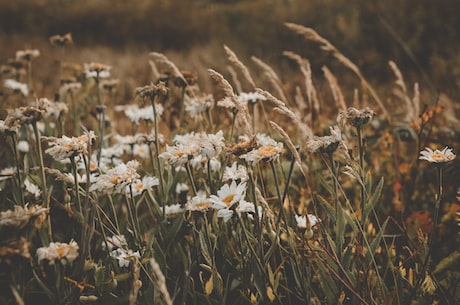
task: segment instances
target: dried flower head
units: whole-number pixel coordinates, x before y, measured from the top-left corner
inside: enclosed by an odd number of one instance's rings
[[[113,168],[108,170],[106,173],[99,176],[94,184],[90,187],[90,191],[95,191],[105,193],[125,193],[126,189],[138,182],[140,175],[136,172],[139,165],[139,161],[133,160],[126,163],[121,163]]]
[[[85,63],[84,66],[85,74],[87,78],[93,78],[97,79],[106,78],[110,77],[110,73],[111,67],[107,65],[104,64],[91,62],[90,64]]]
[[[46,215],[49,210],[48,208],[44,208],[39,205],[34,205],[30,207],[27,205],[23,207],[16,205],[13,210],[8,210],[0,213],[0,227],[3,226],[15,227],[22,228],[28,224],[31,219],[38,218],[43,219]]]
[[[62,47],[64,46],[73,44],[73,41],[71,33],[67,33],[67,34],[60,36],[62,35],[54,35],[49,38],[51,44],[54,45]]]
[[[21,60],[28,62],[32,61],[33,59],[39,57],[40,53],[39,50],[35,49],[28,49],[24,50],[18,50],[16,53],[16,59]]]
[[[36,254],[38,258],[38,263],[45,259],[49,261],[49,265],[54,265],[55,260],[59,260],[64,266],[68,263],[72,263],[78,256],[79,245],[72,239],[69,243],[51,242],[48,247],[41,247],[37,249]]]
[[[327,136],[320,137],[316,137],[316,136],[311,139],[307,141],[306,146],[307,150],[313,153],[319,152],[324,153],[332,153],[336,151],[339,146],[343,141],[341,136],[341,132],[337,125],[333,127],[335,128],[330,127],[331,135]]]
[[[102,80],[100,84],[101,88],[110,92],[117,88],[120,82],[118,79],[104,79],[106,80]]]
[[[419,159],[421,160],[425,160],[431,163],[440,164],[446,163],[452,161],[456,158],[456,155],[453,153],[451,148],[446,147],[441,151],[436,149],[435,151],[427,147],[422,152],[421,150]]]
[[[19,127],[25,124],[32,124],[39,121],[44,113],[44,110],[37,107],[31,106],[25,107],[20,107],[13,110],[9,112],[5,120],[5,125],[11,127],[15,126]]]
[[[14,257],[21,256],[24,258],[28,259],[30,258],[30,254],[29,249],[30,243],[23,237],[20,238],[11,242],[6,245],[0,247],[0,264],[4,262],[8,263],[6,264],[11,264]]]
[[[351,107],[346,110],[340,112],[337,118],[338,123],[342,126],[346,124],[353,126],[358,128],[364,125],[368,124],[375,114],[371,109],[367,107],[363,109],[357,109],[353,107]]]
[[[29,95],[29,89],[27,84],[19,82],[15,80],[11,79],[6,79],[4,82],[4,87],[13,91],[13,93],[19,93],[26,97]]]
[[[88,151],[88,144],[92,144],[96,137],[93,131],[89,131],[78,137],[70,137],[64,136],[60,138],[49,138],[50,140],[49,145],[53,147],[48,148],[45,152],[51,155],[54,159],[59,161],[64,160],[68,158],[75,157],[81,154],[87,155]]]
[[[249,162],[270,161],[277,160],[283,149],[283,143],[277,142],[268,136],[261,134],[257,134],[256,137],[258,146],[254,149],[244,154],[240,155],[240,158],[245,160]]]
[[[154,84],[152,83],[143,87],[140,87],[136,88],[136,95],[143,99],[148,97],[148,98],[152,99],[156,96],[166,96],[168,93],[168,89],[165,84],[166,83],[160,82],[158,84]]]

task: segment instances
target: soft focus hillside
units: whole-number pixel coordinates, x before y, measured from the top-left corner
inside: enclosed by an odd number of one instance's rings
[[[24,0],[8,1],[2,0],[0,4],[1,51],[0,58],[2,62],[20,48],[37,48],[44,52],[48,51],[47,38],[52,35],[72,32],[75,43],[74,48],[88,48],[87,60],[95,60],[94,47],[101,46],[113,48],[124,55],[123,62],[132,58],[138,59],[139,52],[151,51],[174,52],[173,58],[185,68],[196,69],[225,64],[222,58],[222,47],[225,43],[244,59],[254,55],[269,63],[278,63],[280,68],[290,69],[289,62],[282,55],[282,50],[292,50],[315,62],[313,70],[318,72],[324,63],[331,64],[329,59],[314,43],[308,42],[282,27],[284,22],[294,22],[311,27],[334,44],[362,69],[364,75],[374,82],[392,81],[392,75],[387,63],[390,59],[395,61],[404,73],[409,83],[416,81],[431,89],[434,96],[438,88],[452,97],[457,98],[460,75],[459,34],[460,20],[457,16],[460,3],[454,0],[426,1],[405,0],[401,1],[362,1],[358,0],[342,1],[316,0],[309,1],[287,0],[216,1],[208,0],[171,1],[159,0],[114,1],[102,0],[91,1],[55,0],[28,1]],[[104,52],[105,61],[111,61],[110,52]],[[133,63],[126,65],[131,68]]]

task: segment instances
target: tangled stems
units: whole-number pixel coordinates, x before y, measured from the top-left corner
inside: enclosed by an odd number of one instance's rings
[[[156,154],[157,172],[158,170],[157,175],[159,179],[159,183],[160,193],[161,198],[164,198],[164,185],[159,156],[160,152],[159,144],[158,129],[159,124],[158,123],[158,118],[156,109],[155,104],[155,96],[151,96],[150,99],[152,105],[154,120],[154,141]],[[163,202],[163,214],[165,214],[165,209],[164,205],[167,203]]]
[[[23,184],[21,174],[21,169],[18,151],[17,142],[18,142],[16,133],[13,133],[11,139],[12,137],[12,146],[15,160],[16,164],[16,173],[18,182],[18,186],[17,188],[19,192],[20,200],[20,204],[22,207],[25,203],[24,200],[24,196],[23,187],[22,189]]]
[[[42,148],[39,132],[37,122],[35,122],[32,124],[34,132],[35,140],[37,144],[37,148],[39,159],[39,165],[42,185],[43,195],[43,205],[45,208],[49,208],[49,198],[46,179],[44,163]],[[51,219],[50,216],[47,217],[48,221],[48,234],[50,238],[52,235]]]
[[[433,242],[436,237],[437,230],[439,219],[439,213],[443,191],[443,164],[439,164],[436,166],[437,170],[437,193],[435,197],[434,225],[428,243],[428,248],[423,264],[421,274],[414,289],[413,295],[414,297],[421,285],[427,271],[433,248]]]
[[[80,214],[83,215],[83,214],[80,197],[79,188],[79,183],[77,175],[77,168],[75,160],[75,157],[71,156],[70,159],[72,168],[72,172],[74,177],[75,193],[76,202],[79,209]]]

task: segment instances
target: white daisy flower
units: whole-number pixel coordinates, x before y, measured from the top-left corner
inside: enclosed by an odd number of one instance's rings
[[[155,186],[159,185],[159,179],[155,177],[149,176],[144,176],[141,181],[139,179],[132,183],[131,188],[132,192],[133,192],[133,196],[141,195],[143,191],[146,190],[153,188]],[[130,188],[128,185],[126,191],[127,192],[129,192]]]
[[[297,223],[297,227],[303,229],[310,229],[318,223],[321,222],[321,219],[312,214],[307,214],[309,215],[305,216],[307,215],[298,216],[300,215],[295,215],[295,218]],[[308,216],[308,223],[307,221],[307,217]]]
[[[42,192],[39,187],[35,184],[31,182],[27,179],[24,182],[25,188],[28,193],[34,196],[35,199],[38,199],[40,196]]]
[[[425,160],[431,163],[442,164],[442,163],[446,163],[452,161],[456,158],[456,155],[453,153],[451,148],[446,147],[441,151],[437,149],[434,151],[426,146],[425,150],[421,151],[419,159],[421,160]]]
[[[15,175],[17,171],[16,167],[9,167],[2,169],[0,172],[0,181],[6,180],[11,178]]]
[[[171,217],[184,212],[185,210],[186,209],[182,207],[181,204],[175,204],[173,205],[166,205],[165,208],[165,213],[167,217]]]
[[[107,244],[109,251],[112,251],[117,248],[124,248],[128,245],[127,242],[126,237],[123,235],[115,235],[111,237],[107,237]],[[104,242],[102,242],[102,246],[105,250],[106,243]]]
[[[193,211],[198,211],[202,212],[206,211],[211,207],[212,203],[208,197],[207,197],[205,192],[201,191],[198,191],[197,195],[192,198],[186,203],[185,208],[186,210]]]
[[[233,162],[232,166],[230,167],[226,167],[226,168],[223,175],[223,181],[228,181],[230,180],[235,181],[246,182],[249,178],[248,174],[247,169],[246,167],[242,165],[238,165],[237,162]]]
[[[134,252],[133,250],[129,249],[126,250],[122,248],[117,248],[111,252],[111,256],[116,259],[117,259],[120,267],[129,267],[131,261],[140,258],[140,254],[139,251]]]
[[[93,131],[90,131],[78,137],[68,137],[64,135],[62,138],[50,138],[49,145],[52,146],[45,151],[45,152],[51,155],[54,159],[59,161],[73,157],[83,154],[84,155],[88,153],[88,141],[91,145],[91,143],[96,137]]]
[[[225,184],[217,191],[217,195],[211,195],[210,200],[213,204],[213,208],[218,210],[226,208],[230,208],[234,204],[244,199],[246,192],[246,183],[239,183],[238,186],[234,180],[231,184]]]
[[[27,97],[29,94],[29,89],[27,84],[18,82],[18,81],[11,79],[6,79],[4,82],[4,87],[12,90],[16,92],[20,92],[24,97]]]
[[[140,176],[136,171],[139,165],[139,161],[133,160],[126,163],[120,163],[115,167],[107,171],[108,172],[99,176],[94,184],[90,187],[90,191],[96,191],[104,193],[123,193],[126,191],[126,187],[132,185],[137,182]]]
[[[60,260],[61,264],[65,265],[68,263],[72,263],[78,256],[79,245],[73,240],[69,243],[51,242],[48,247],[44,247],[38,248],[36,252],[38,259],[38,263],[45,259],[49,261],[49,265],[54,265],[55,260]]]

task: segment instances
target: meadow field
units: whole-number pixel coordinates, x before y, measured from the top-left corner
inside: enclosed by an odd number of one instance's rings
[[[408,304],[460,304],[460,164],[457,155],[460,145],[460,20],[456,15],[457,1],[400,1],[200,0],[193,1],[21,0],[0,2],[0,304],[130,304]]]

